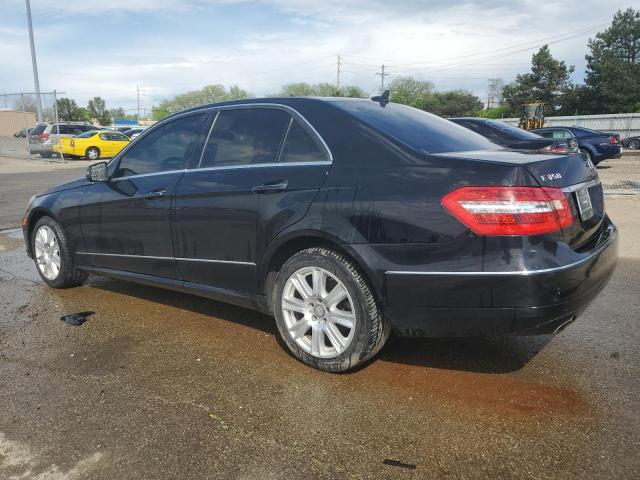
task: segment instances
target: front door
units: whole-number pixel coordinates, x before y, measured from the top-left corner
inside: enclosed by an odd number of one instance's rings
[[[83,219],[83,226],[87,231],[84,255],[89,256],[89,263],[95,266],[169,278],[178,278],[171,237],[171,207],[174,191],[193,155],[200,155],[209,118],[209,113],[195,113],[172,119],[156,127],[126,150],[121,157],[116,158],[109,182],[92,184],[85,196],[87,200],[83,210],[93,217]]]

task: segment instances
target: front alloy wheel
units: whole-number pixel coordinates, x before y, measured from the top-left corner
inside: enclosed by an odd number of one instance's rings
[[[79,285],[87,278],[87,274],[79,270],[75,265],[72,258],[71,249],[65,233],[59,224],[52,218],[44,216],[37,220],[33,228],[31,238],[31,250],[39,274],[46,284],[54,288],[66,288]]]
[[[60,249],[56,236],[52,229],[46,225],[41,225],[35,233],[34,242],[35,258],[37,266],[40,272],[47,280],[54,281],[59,275],[61,266]]]
[[[344,284],[328,271],[320,267],[310,266],[295,271],[286,282],[281,302],[282,312],[289,335],[303,351],[315,357],[324,358],[336,357],[345,351],[351,343],[355,332],[356,318],[353,302]]]

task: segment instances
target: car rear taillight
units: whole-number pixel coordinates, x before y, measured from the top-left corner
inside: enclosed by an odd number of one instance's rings
[[[545,147],[541,150],[545,152],[558,153],[567,153],[568,151],[566,147],[562,146],[550,146],[552,145]]]
[[[49,138],[49,134],[43,133],[41,134],[37,134],[32,136],[35,138],[41,139],[45,140]]]
[[[443,205],[461,222],[479,235],[536,235],[557,231],[572,224],[573,218],[568,201],[561,189],[545,187],[506,187],[462,187],[449,193],[442,198]]]

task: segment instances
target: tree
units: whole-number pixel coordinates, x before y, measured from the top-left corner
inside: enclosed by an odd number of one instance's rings
[[[90,121],[90,115],[87,109],[78,106],[74,99],[63,97],[56,101],[58,117],[59,120],[70,121]]]
[[[421,109],[425,108],[428,98],[434,92],[434,87],[433,82],[417,80],[411,77],[398,77],[392,81],[389,87],[391,101]]]
[[[587,62],[587,69],[585,81],[589,91],[589,108],[595,113],[611,113],[634,112],[640,111],[640,10],[636,11],[632,7],[624,11],[619,10],[615,14],[611,26],[603,32],[599,32],[594,39],[590,39],[588,43],[591,53],[586,56]]]
[[[251,93],[236,86],[231,86],[228,90],[222,85],[217,84],[205,86],[201,89],[174,96],[172,99],[164,100],[157,106],[153,107],[152,111],[152,115],[155,120],[159,120],[169,115],[194,107],[206,104],[236,99],[249,98],[254,97]]]
[[[368,95],[359,87],[351,85],[343,86],[338,90],[336,84],[326,83],[321,83],[313,85],[304,82],[285,84],[278,93],[269,96],[274,97],[303,96],[343,97],[365,98]]]
[[[15,102],[14,107],[17,110],[25,112],[37,112],[37,107],[35,98],[31,95],[22,94]]]
[[[90,114],[91,118],[95,119],[102,125],[111,125],[111,119],[109,113],[106,109],[106,104],[105,100],[100,97],[94,97],[93,99],[89,100],[87,108]]]
[[[461,90],[452,90],[454,91],[430,93],[427,98],[424,110],[437,115],[445,117],[470,116],[475,114],[483,108],[483,103],[478,97],[469,92]]]
[[[550,115],[557,114],[562,107],[563,96],[566,90],[571,87],[570,75],[574,72],[574,66],[567,66],[564,61],[558,61],[551,54],[547,44],[532,56],[531,73],[518,74],[514,82],[504,87],[503,98],[511,114],[519,114],[522,104],[533,102],[545,102],[545,114]]]

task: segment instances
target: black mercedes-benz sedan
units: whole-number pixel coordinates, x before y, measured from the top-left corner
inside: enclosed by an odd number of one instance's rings
[[[284,343],[299,360],[326,371],[345,371],[366,361],[381,349],[392,330],[401,335],[434,336],[468,336],[553,333],[573,321],[607,284],[617,260],[617,231],[605,212],[602,186],[595,171],[581,155],[557,155],[506,150],[474,132],[428,113],[379,99],[277,98],[236,101],[203,106],[174,115],[151,127],[109,161],[89,166],[86,177],[54,188],[31,199],[23,221],[25,244],[44,282],[55,289],[80,285],[91,272],[208,297],[272,314]]]

